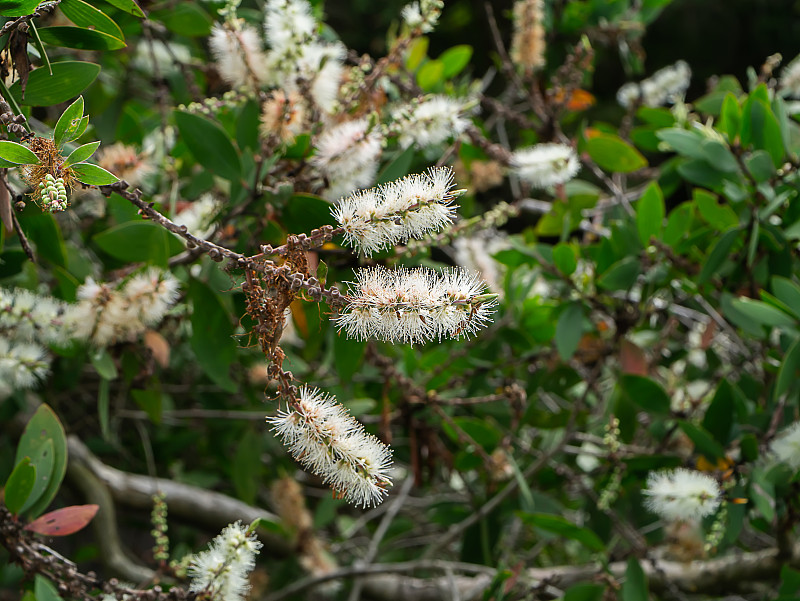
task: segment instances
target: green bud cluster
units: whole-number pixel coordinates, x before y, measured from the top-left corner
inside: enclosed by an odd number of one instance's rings
[[[48,173],[45,177],[43,181],[39,183],[39,191],[41,203],[43,209],[51,212],[57,212],[64,211],[68,204],[67,194],[65,184],[63,178],[56,179],[53,175]]]
[[[169,558],[169,539],[167,535],[167,505],[165,501],[166,495],[160,491],[152,496],[153,508],[151,515],[151,521],[153,526],[151,533],[154,539],[154,546],[153,551],[154,559],[160,562],[167,562]]]

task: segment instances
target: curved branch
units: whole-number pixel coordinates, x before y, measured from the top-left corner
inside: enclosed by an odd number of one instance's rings
[[[258,519],[276,523],[280,521],[278,517],[264,509],[252,506],[223,494],[161,478],[156,478],[124,472],[103,464],[76,436],[68,436],[69,462],[84,466],[88,471],[105,485],[116,503],[134,508],[150,510],[152,506],[152,496],[159,491],[165,495],[171,516],[200,523],[212,529],[219,529],[238,520],[248,523]],[[260,529],[257,534],[264,543],[264,550],[273,554],[283,556],[290,554],[292,550],[289,542],[271,532]]]

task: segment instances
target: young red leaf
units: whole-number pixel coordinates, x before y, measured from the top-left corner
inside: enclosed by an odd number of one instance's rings
[[[50,512],[42,516],[25,526],[25,529],[48,536],[64,536],[75,533],[85,527],[93,518],[99,509],[97,504],[86,505],[70,506]]]

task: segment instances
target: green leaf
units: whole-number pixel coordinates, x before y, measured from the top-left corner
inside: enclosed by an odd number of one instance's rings
[[[775,401],[779,400],[782,395],[790,389],[797,380],[796,374],[798,369],[800,369],[800,337],[797,337],[791,345],[781,363],[775,383],[772,396]]]
[[[444,81],[444,64],[439,60],[430,60],[421,66],[416,75],[417,83],[424,91],[428,92],[432,91]]]
[[[99,31],[69,26],[53,26],[39,29],[39,37],[43,42],[54,46],[84,50],[92,50],[109,51],[123,48],[127,45],[120,39]]]
[[[647,160],[632,146],[617,136],[602,134],[590,138],[586,144],[586,150],[594,162],[606,171],[624,173],[632,172],[647,166]]]
[[[4,140],[0,140],[0,158],[16,165],[29,164],[39,165],[40,161],[36,154],[32,152],[29,148],[20,144],[10,141]]]
[[[0,16],[7,17],[17,17],[32,14],[42,0],[2,0],[0,3]]]
[[[117,368],[111,355],[106,348],[100,348],[90,352],[90,360],[95,369],[100,377],[107,380],[112,380],[117,378],[118,374]]]
[[[677,426],[691,439],[695,446],[695,450],[700,454],[704,456],[712,463],[716,463],[717,460],[724,459],[725,455],[725,448],[713,439],[709,433],[702,428],[688,422],[680,422]]]
[[[711,189],[719,189],[726,181],[720,171],[703,159],[691,159],[678,164],[677,169],[678,173],[685,179],[694,184]]]
[[[472,47],[468,45],[458,45],[448,49],[441,54],[438,59],[444,64],[443,75],[444,79],[448,79],[460,73],[469,63],[473,53]]]
[[[724,98],[721,110],[721,113],[717,128],[726,134],[729,142],[733,142],[738,135],[741,122],[741,108],[735,96],[729,92]]]
[[[12,515],[18,515],[21,509],[30,496],[36,481],[36,467],[31,464],[31,459],[26,456],[19,461],[6,481],[4,489],[4,501],[6,506]]]
[[[423,36],[413,40],[406,55],[406,65],[405,65],[409,72],[414,72],[426,57],[429,44],[429,38]]]
[[[739,171],[739,165],[736,158],[728,147],[717,140],[707,139],[702,142],[701,147],[705,160],[719,170],[725,173],[734,173]]]
[[[182,111],[174,111],[175,121],[181,136],[198,163],[213,173],[233,182],[240,182],[242,170],[239,153],[227,133],[219,124],[201,116]]]
[[[48,440],[52,440],[53,450],[53,469],[44,492],[27,511],[30,517],[36,517],[44,511],[56,495],[66,472],[67,458],[67,444],[64,429],[57,417],[49,406],[41,404],[26,426],[17,448],[15,463],[19,462],[24,456],[35,458],[41,455],[40,447]]]
[[[284,225],[289,232],[303,232],[326,225],[334,224],[335,222],[331,214],[331,204],[320,197],[312,194],[295,194],[288,201],[282,217]]]
[[[141,221],[121,223],[94,236],[93,241],[98,247],[111,256],[124,262],[147,262],[160,265],[164,265],[169,257],[184,251],[184,245],[173,235],[161,227],[149,222]]]
[[[49,106],[59,104],[67,101],[83,92],[95,79],[100,71],[100,66],[91,62],[64,61],[52,64],[52,75],[44,68],[39,68],[30,72],[24,98],[19,81],[15,82],[10,88],[9,92],[15,101],[22,105],[33,106]]]
[[[693,203],[686,201],[671,210],[667,219],[667,223],[663,235],[663,239],[665,243],[674,248],[676,246],[687,237],[694,214],[694,207]]]
[[[36,574],[35,578],[34,593],[36,601],[63,601],[59,595],[55,586],[46,578],[40,574]]]
[[[334,338],[333,342],[334,356],[334,363],[339,380],[343,383],[347,383],[351,381],[353,376],[357,371],[362,362],[366,347],[366,341],[360,341],[349,338],[343,334],[332,331]]]
[[[604,585],[588,583],[582,583],[571,586],[564,593],[563,601],[602,601],[605,588]]]
[[[636,257],[628,256],[612,264],[597,280],[597,285],[606,290],[627,290],[635,283],[641,271],[641,261]]]
[[[210,34],[213,23],[211,16],[195,2],[182,2],[172,6],[169,10],[156,11],[150,14],[149,19],[163,23],[167,29],[179,35],[190,37],[206,37]]]
[[[376,184],[385,184],[395,180],[399,179],[408,174],[414,157],[415,151],[413,144],[395,156],[384,168],[378,176]]]
[[[97,141],[80,146],[77,148],[67,157],[61,167],[65,168],[71,165],[79,163],[86,160],[92,156],[99,146],[101,142]],[[108,172],[103,170],[112,177],[115,177],[116,182],[117,178]]]
[[[735,408],[733,387],[724,378],[720,383],[711,402],[706,411],[702,424],[704,429],[710,433],[716,441],[725,447],[730,441],[730,436],[734,421]]]
[[[525,523],[579,542],[591,551],[597,552],[601,552],[605,551],[605,546],[601,539],[593,532],[589,529],[580,527],[570,522],[564,518],[558,515],[547,513],[528,513],[520,512],[519,516]]]
[[[577,268],[578,260],[575,249],[570,244],[564,243],[558,243],[553,249],[553,261],[556,267],[564,274],[569,276],[573,274]]]
[[[709,252],[697,280],[698,284],[705,283],[713,276],[718,274],[720,268],[730,256],[732,248],[739,237],[741,230],[737,226],[727,231],[720,237],[718,238]]]
[[[38,29],[33,21],[29,21],[31,37],[30,37],[37,51],[40,55],[49,74],[52,75],[52,66],[45,48],[39,34]]]
[[[110,4],[115,7],[134,16],[141,18],[146,16],[138,5],[134,0],[105,0]]]
[[[132,389],[131,395],[138,407],[146,413],[151,422],[157,425],[161,423],[162,419],[163,403],[163,395],[160,390],[152,389],[147,390],[137,389]]]
[[[557,350],[562,360],[566,361],[570,359],[576,350],[583,333],[583,308],[581,303],[574,302],[569,304],[559,317],[558,322],[556,327],[555,340]]]
[[[100,425],[101,435],[105,441],[110,441],[111,437],[110,428],[110,379],[102,378],[98,387],[98,397],[97,401],[98,413],[98,418]]]
[[[783,302],[794,315],[800,320],[800,285],[789,279],[781,276],[774,276],[771,281],[773,294],[782,302]]]
[[[21,514],[26,512],[45,492],[52,476],[54,467],[54,447],[52,439],[48,439],[41,442],[38,447],[34,448],[30,457],[31,463],[36,469],[36,479],[32,490],[27,500],[21,508],[19,512]]]
[[[678,154],[692,158],[699,159],[705,159],[705,154],[701,147],[701,142],[705,139],[696,133],[679,128],[668,128],[670,129],[659,130],[656,134],[659,139],[670,145]]]
[[[53,140],[58,149],[61,149],[64,144],[75,135],[80,127],[84,110],[84,99],[80,95],[75,101],[66,108],[59,118],[54,128]]]
[[[93,29],[111,36],[124,42],[124,36],[122,31],[113,19],[107,16],[104,12],[88,3],[83,0],[62,0],[58,7],[68,19],[81,28]]]
[[[705,190],[695,188],[693,191],[693,197],[698,210],[700,214],[711,226],[720,231],[724,231],[739,225],[739,218],[734,210],[726,204],[719,204],[717,196]]]
[[[661,386],[652,379],[642,376],[631,374],[622,374],[618,381],[618,385],[623,397],[648,412],[657,415],[670,415],[671,411],[670,406],[670,400],[667,394]]]
[[[191,325],[192,329],[190,344],[199,365],[209,377],[213,381],[227,391],[232,392],[237,388],[230,376],[230,367],[235,358],[237,343],[233,338],[234,330],[230,315],[216,294],[205,284],[193,278],[188,289],[192,305]]]
[[[783,161],[784,147],[780,125],[768,103],[755,96],[755,90],[743,105],[743,114],[740,134],[742,146],[746,147],[751,145],[756,149],[762,149],[768,152],[775,167],[779,167]]]
[[[790,327],[796,325],[796,320],[782,311],[764,302],[744,297],[732,300],[733,307],[758,324],[773,327]]]
[[[101,167],[93,164],[82,162],[78,162],[71,165],[71,169],[74,173],[77,180],[88,185],[108,185],[117,182],[119,178]]]
[[[646,576],[637,559],[631,556],[628,561],[620,596],[621,601],[649,601],[648,585]]]
[[[476,443],[482,447],[486,452],[491,453],[498,444],[502,438],[502,433],[488,420],[471,417],[455,417],[452,422]],[[443,421],[442,428],[449,437],[455,442],[460,442],[459,432],[450,424]]]
[[[264,465],[260,455],[262,436],[256,433],[252,428],[248,428],[239,440],[231,468],[231,476],[236,494],[239,499],[250,505],[255,503],[257,494],[260,487]]]
[[[652,237],[660,240],[665,214],[665,205],[662,191],[657,182],[653,181],[648,186],[636,205],[636,222],[640,240],[644,246],[649,244]]]
[[[775,172],[775,167],[769,154],[763,150],[757,150],[745,158],[745,164],[748,170],[753,177],[755,181],[759,183],[768,181],[772,177]]]

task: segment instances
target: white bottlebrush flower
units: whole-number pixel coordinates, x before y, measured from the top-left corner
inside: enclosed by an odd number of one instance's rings
[[[209,549],[197,554],[192,558],[188,572],[192,580],[189,590],[196,593],[207,593],[210,598],[226,601],[242,601],[250,588],[248,577],[255,565],[255,557],[262,546],[253,533],[248,531],[239,521],[226,527],[211,543]]]
[[[511,44],[510,55],[513,64],[525,71],[532,71],[545,65],[545,32],[543,24],[544,18],[544,9],[543,0],[517,0],[514,5],[514,31]]]
[[[286,411],[279,411],[277,415],[267,419],[276,433],[290,450],[294,458],[307,468],[319,476],[339,494],[349,502],[357,506],[370,507],[383,501],[391,484],[389,474],[391,467],[391,450],[377,438],[367,433],[362,425],[350,415],[347,410],[332,397],[314,389],[302,387],[299,396]]]
[[[207,192],[178,213],[175,218],[176,223],[186,226],[188,232],[200,238],[204,239],[211,235],[216,228],[214,221],[222,207],[222,203],[211,194]]]
[[[11,342],[4,337],[0,336],[0,382],[4,383],[5,393],[15,389],[25,389],[33,387],[37,382],[45,378],[49,371],[50,362],[44,348],[35,343],[21,342]]]
[[[336,198],[355,189],[367,187],[374,181],[382,148],[383,138],[376,128],[369,129],[369,123],[367,118],[344,122],[324,131],[316,141],[316,151],[311,160],[312,165],[329,181],[328,198]]]
[[[782,95],[795,98],[800,98],[800,54],[781,69],[781,75],[779,81],[779,85]]]
[[[715,512],[721,501],[721,493],[719,485],[715,479],[701,472],[681,468],[677,469],[650,473],[647,480],[647,488],[642,492],[647,496],[646,505],[648,509],[669,521],[696,521]]]
[[[402,9],[401,14],[402,19],[411,30],[420,30],[421,33],[429,33],[435,28],[444,5],[443,0],[419,0],[408,4]]]
[[[256,29],[237,21],[235,24],[217,25],[213,27],[209,42],[212,53],[217,63],[217,69],[223,80],[236,87],[241,86],[252,86],[257,87],[262,83],[266,69],[266,58],[263,52],[260,38]]]
[[[264,24],[267,41],[272,50],[278,53],[289,53],[316,38],[317,23],[311,13],[311,6],[306,0],[269,0],[264,7],[265,19]]]
[[[422,148],[436,145],[457,137],[467,128],[471,121],[464,116],[465,106],[463,101],[441,95],[435,95],[422,101],[403,108],[397,111],[394,127],[398,134],[398,141],[401,147],[406,148],[412,145]]]
[[[22,289],[11,290],[0,288],[0,336],[4,336],[10,340],[32,342],[43,344],[64,342],[68,338],[64,326],[64,317],[69,307],[63,302],[50,297],[37,295],[28,290]]]
[[[151,267],[146,271],[135,275],[121,286],[98,283],[91,278],[78,288],[77,295],[79,301],[68,314],[69,327],[72,337],[78,339],[89,340],[96,346],[106,346],[134,339],[143,333],[148,327],[157,324],[177,298],[178,290],[178,282],[172,275]]]
[[[542,143],[531,147],[515,151],[512,155],[512,166],[516,174],[536,188],[545,188],[570,181],[580,170],[580,164],[575,150],[569,145],[553,143]]]
[[[398,269],[375,267],[358,269],[356,282],[352,282],[347,298],[347,307],[333,320],[339,330],[344,329],[349,337],[364,340],[372,338],[388,342],[423,343],[435,339],[469,337],[490,322],[496,301],[496,294],[485,294],[486,283],[462,269],[449,269],[440,273],[428,268]]]
[[[794,470],[800,469],[800,422],[795,422],[780,434],[770,445],[770,451],[778,460],[787,464]]]
[[[437,231],[452,222],[457,206],[452,203],[462,191],[454,191],[453,172],[449,167],[435,167],[422,174],[413,174],[391,183],[367,190],[358,191],[340,201],[332,211],[333,216],[343,229],[346,243],[355,247],[368,256],[380,250],[412,238],[418,238],[430,232]]]
[[[637,83],[629,83],[622,86],[617,93],[617,100],[619,104],[626,108],[631,106],[634,102],[639,101],[646,106],[655,107],[674,102],[677,98],[682,98],[690,84],[691,74],[691,69],[685,61],[680,60],[673,64],[656,71],[651,77]]]

